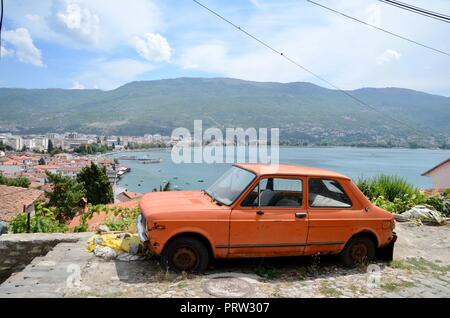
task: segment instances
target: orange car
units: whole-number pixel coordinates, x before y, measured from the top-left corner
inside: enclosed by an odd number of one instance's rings
[[[285,165],[235,164],[205,191],[190,191],[156,192],[145,195],[140,204],[141,213],[138,218],[137,227],[141,240],[147,243],[151,251],[161,256],[162,267],[179,271],[191,271],[200,272],[206,269],[210,259],[217,258],[293,256],[323,254],[339,254],[344,264],[350,266],[364,260],[371,260],[376,254],[391,260],[396,236],[394,232],[395,222],[392,214],[372,204],[348,177],[334,172],[316,168]]]

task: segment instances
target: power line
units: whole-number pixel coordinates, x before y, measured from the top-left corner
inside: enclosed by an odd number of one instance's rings
[[[402,9],[422,15],[427,17],[435,19],[443,22],[450,23],[450,16],[425,9],[415,6],[403,2],[392,0],[377,0],[379,1],[399,8]]]
[[[396,37],[409,42],[423,47],[428,49],[445,55],[450,57],[450,53],[444,51],[421,43],[406,37],[397,34],[387,30],[381,28],[369,23],[353,17],[349,15],[321,4],[313,1],[311,0],[306,0],[306,1],[318,6],[335,13],[343,16],[350,19],[371,27],[378,30]]]
[[[373,111],[381,115],[414,131],[415,132],[420,134],[419,130],[416,128],[381,111],[348,92],[340,88],[316,73],[297,62],[282,52],[276,49],[262,40],[251,34],[245,30],[210,8],[200,2],[196,0],[191,0],[208,11],[219,18],[232,26],[259,43],[291,63],[312,75],[321,81],[327,84],[348,97],[352,99],[362,106],[368,108]],[[429,133],[423,131],[421,132],[427,134]]]
[[[3,0],[0,0],[0,10],[1,8],[0,17],[0,57],[1,59],[1,55],[2,45],[1,47],[2,40],[1,35],[2,31],[3,19],[3,10],[4,12]]]

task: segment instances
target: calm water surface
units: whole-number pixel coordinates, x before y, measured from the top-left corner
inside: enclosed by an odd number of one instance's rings
[[[355,179],[362,176],[372,176],[381,173],[385,174],[402,176],[415,185],[422,188],[426,188],[432,185],[430,178],[422,177],[421,173],[450,157],[450,150],[408,149],[349,148],[343,147],[321,148],[307,148],[285,147],[280,149],[280,163],[320,167],[336,171]],[[143,164],[138,161],[130,160],[120,160],[120,164],[131,168],[131,172],[125,175],[119,183],[130,191],[143,193],[148,192],[169,180],[175,188],[182,189],[202,189],[207,187],[228,168],[231,164],[176,164],[172,162],[170,150],[151,150],[142,152],[130,152],[111,155],[112,158],[131,155],[139,157],[156,158],[162,158],[163,162],[155,164]]]

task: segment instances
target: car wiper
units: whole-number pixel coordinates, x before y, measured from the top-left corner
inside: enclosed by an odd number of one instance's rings
[[[222,202],[221,202],[218,200],[211,194],[207,191],[203,189],[202,192],[204,193],[211,198],[213,202],[214,202],[218,205],[221,206],[223,205]]]

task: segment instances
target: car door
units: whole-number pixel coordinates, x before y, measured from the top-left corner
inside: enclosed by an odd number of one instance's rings
[[[305,250],[305,254],[330,253],[338,252],[342,249],[349,238],[364,221],[363,207],[346,185],[351,180],[335,179],[327,177],[308,177],[308,185],[307,189],[308,199],[308,204],[307,208],[309,219],[309,231],[307,245]]]
[[[262,177],[251,191],[247,193],[231,212],[230,223],[229,256],[263,256],[286,255],[300,255],[304,253],[308,231],[308,217],[306,210],[305,195],[303,189],[305,179],[300,177],[286,177],[276,176],[274,177]]]

